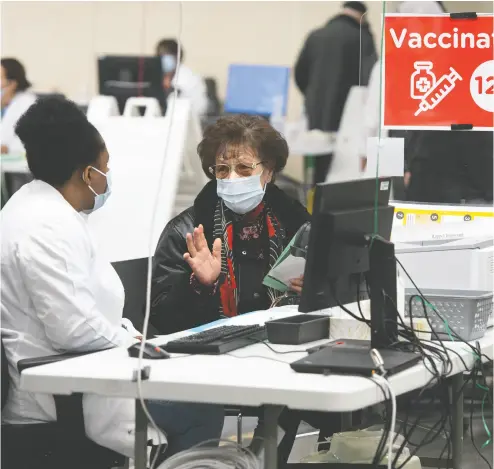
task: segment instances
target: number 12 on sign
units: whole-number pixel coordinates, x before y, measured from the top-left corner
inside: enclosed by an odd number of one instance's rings
[[[470,82],[470,93],[477,106],[488,112],[494,112],[494,60],[489,60],[479,65],[472,74]]]
[[[478,87],[477,92],[479,94],[494,94],[494,76],[485,77],[481,76],[478,76],[473,79],[478,82],[477,83]]]

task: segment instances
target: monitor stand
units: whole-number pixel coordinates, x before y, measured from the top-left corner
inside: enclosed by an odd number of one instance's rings
[[[370,349],[377,349],[383,358],[384,368],[389,375],[405,370],[422,360],[420,354],[395,350],[391,346],[398,341],[398,324],[396,276],[396,264],[394,244],[378,237],[369,238],[369,273],[368,280],[370,291],[371,315],[371,341],[340,339],[334,340],[303,359],[291,364],[292,369],[298,372],[347,374],[370,376],[376,371],[376,367],[370,355]]]

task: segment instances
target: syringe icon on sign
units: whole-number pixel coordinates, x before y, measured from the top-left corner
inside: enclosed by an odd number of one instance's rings
[[[442,76],[441,79],[436,82],[435,86],[428,91],[422,98],[418,109],[414,115],[417,116],[421,113],[435,108],[454,88],[456,80],[462,80],[462,78],[457,71],[450,67],[450,73]]]

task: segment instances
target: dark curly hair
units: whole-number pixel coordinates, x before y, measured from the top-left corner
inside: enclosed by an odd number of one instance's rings
[[[243,115],[223,116],[214,124],[205,129],[203,139],[198,146],[197,151],[202,163],[203,172],[211,179],[215,178],[208,169],[216,163],[217,156],[244,149],[253,151],[258,158],[263,161],[265,166],[275,174],[279,172],[285,167],[289,152],[287,142],[279,132],[273,128],[265,118],[259,116]]]
[[[82,170],[88,166],[96,164],[101,153],[105,148],[104,142],[96,128],[89,122],[84,114],[73,102],[61,97],[48,97],[38,99],[19,120],[14,130],[22,142],[26,151],[26,156],[29,168],[34,177],[56,187],[61,187],[68,182],[76,170]]]

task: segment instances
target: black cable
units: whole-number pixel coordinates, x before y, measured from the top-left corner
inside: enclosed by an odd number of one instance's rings
[[[388,441],[391,424],[389,406],[391,402],[391,397],[387,394],[387,390],[378,382],[369,377],[365,378],[372,381],[375,385],[379,387],[384,397],[385,412],[383,417],[384,423],[383,433],[380,440],[373,459],[372,466],[373,468],[377,468],[380,462],[384,456],[384,451],[386,446],[386,442]]]
[[[255,339],[253,338],[249,338],[247,339],[251,341],[254,343],[265,345],[266,347],[276,354],[283,355],[288,354],[292,354],[296,353],[301,354],[299,353],[303,353],[307,350],[302,349],[285,351],[279,351],[272,348],[270,344],[266,342],[266,340]]]
[[[356,315],[349,310],[345,306],[341,304],[336,295],[335,292],[333,283],[330,283],[330,287],[331,293],[335,301],[340,308],[349,315],[356,320],[360,322],[362,322],[370,326],[370,321],[368,320],[363,317],[361,318]],[[359,299],[358,301],[358,305],[360,303]]]
[[[471,400],[470,421],[470,431],[472,444],[479,455],[490,469],[492,469],[492,465],[490,463],[481,452],[477,446],[475,440],[473,426],[473,421],[474,405],[476,388],[477,366],[477,360],[474,367],[472,372],[473,376],[473,388]]]
[[[419,297],[426,301],[427,303],[431,304],[416,284],[398,258],[395,255],[395,260],[400,266],[419,294]],[[449,331],[450,331],[452,336],[462,343],[466,345],[475,353],[477,352],[476,348],[459,336],[459,334],[454,331],[448,324]],[[443,323],[447,324],[447,322],[441,315],[436,308],[433,308],[434,312],[437,316]],[[489,361],[493,361],[490,358],[484,355],[481,355]]]
[[[362,274],[360,278],[361,279],[357,284],[357,304],[359,312],[363,321],[366,322],[367,320],[364,315],[361,307],[360,300],[360,285],[362,281],[363,278],[364,280],[364,275]]]

